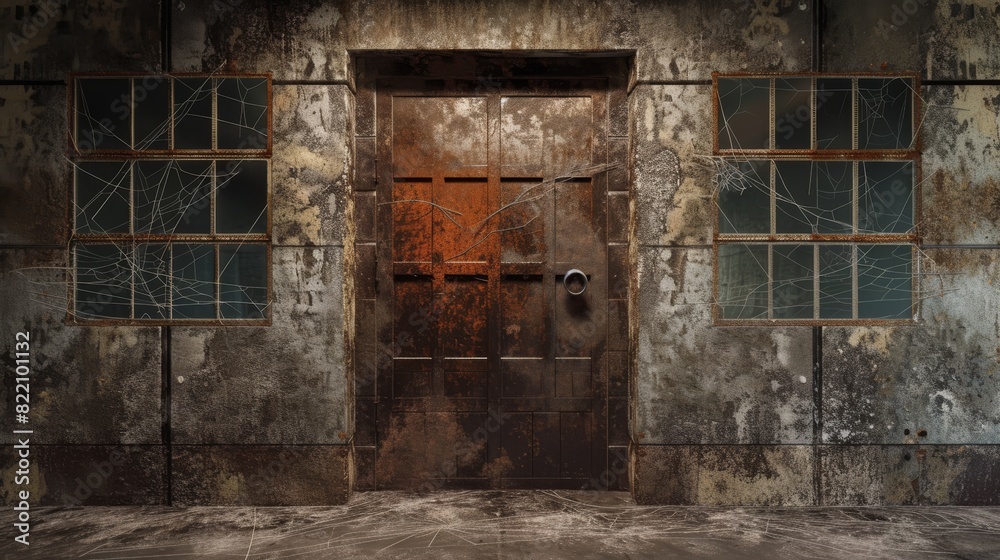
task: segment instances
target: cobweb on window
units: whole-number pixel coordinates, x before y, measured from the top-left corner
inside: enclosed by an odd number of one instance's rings
[[[70,162],[75,180],[73,218],[76,232],[68,267],[58,270],[61,281],[76,284],[59,290],[54,281],[41,281],[42,274],[28,274],[29,280],[38,285],[32,296],[40,304],[54,311],[65,311],[70,297],[76,302],[70,312],[80,318],[115,320],[225,319],[266,318],[268,311],[267,245],[260,237],[267,232],[267,161],[262,159],[227,159],[207,154],[205,159],[177,159],[165,152],[162,159],[90,159]],[[157,123],[144,122],[145,135],[134,138],[134,150],[158,149],[158,141],[187,121],[213,119],[197,112],[200,103],[210,99],[218,83],[217,130],[228,133],[230,149],[259,149],[265,147],[267,128],[266,81],[259,78],[226,78],[216,82],[213,76],[186,80],[195,87]],[[81,135],[89,149],[129,149],[118,144],[129,139],[133,119],[144,112],[141,99],[154,99],[155,90],[169,91],[171,77],[134,80],[136,102],[130,113],[114,110],[122,101],[115,96],[110,107],[94,107],[94,100],[78,95],[77,120],[87,129]],[[213,238],[215,234],[227,234],[225,243]]]
[[[719,148],[732,151],[732,156],[700,156],[697,161],[711,171],[719,235],[736,237],[720,241],[717,249],[718,289],[713,299],[724,319],[853,319],[912,318],[922,300],[945,295],[943,276],[926,253],[907,241],[891,241],[879,235],[911,236],[920,227],[914,196],[923,185],[913,180],[916,163],[910,160],[788,160],[770,158],[767,137],[755,133],[771,130],[766,80],[741,79],[719,90]],[[808,129],[815,114],[818,148],[852,149],[843,134],[857,135],[857,149],[882,150],[912,150],[926,115],[910,120],[916,95],[909,80],[885,78],[859,78],[857,91],[848,80],[817,80],[818,89],[805,92],[806,105],[814,99],[816,112],[775,107],[775,135],[787,134],[787,141],[800,126]],[[775,244],[768,236],[780,235],[845,235],[844,242],[810,243],[807,237]],[[855,91],[857,125],[851,130],[831,126],[829,122],[854,122],[850,103]],[[775,81],[776,100],[781,89],[795,80]]]

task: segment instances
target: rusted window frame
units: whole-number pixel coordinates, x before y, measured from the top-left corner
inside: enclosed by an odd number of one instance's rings
[[[884,161],[910,161],[913,166],[913,227],[908,233],[798,234],[774,234],[774,183],[771,184],[772,210],[771,234],[756,234],[720,233],[718,189],[713,194],[713,293],[712,312],[713,324],[717,326],[796,326],[895,326],[916,324],[920,314],[919,287],[921,237],[919,227],[922,206],[920,185],[922,180],[920,122],[921,106],[919,73],[874,73],[868,72],[846,73],[712,73],[712,118],[713,156],[736,161],[756,160],[767,161],[772,168],[779,161],[798,161],[802,162],[835,161],[858,163]],[[818,288],[820,270],[814,266],[813,319],[786,319],[773,317],[773,280],[768,266],[768,318],[736,319],[722,317],[722,307],[719,302],[719,247],[723,244],[767,244],[770,263],[772,247],[777,244],[814,246],[814,258],[818,258],[818,247],[825,245],[849,245],[852,249],[852,319],[818,319],[820,293]],[[852,146],[857,146],[858,123],[856,98],[859,78],[902,78],[913,82],[911,126],[913,137],[910,147],[905,149],[817,149],[816,118],[816,80],[823,78],[852,78]],[[857,247],[868,244],[911,245],[911,316],[906,318],[882,319],[858,319]],[[769,79],[769,149],[721,149],[719,143],[719,79],[739,79],[754,78]],[[810,149],[775,149],[775,79],[810,78],[812,82],[810,97]],[[852,187],[855,193],[852,202],[855,232],[857,226],[859,176],[856,167]]]
[[[110,326],[270,326],[272,322],[273,286],[272,243],[272,169],[271,162],[273,139],[273,82],[271,73],[203,73],[191,72],[160,74],[89,72],[70,73],[67,90],[68,129],[67,134],[67,156],[74,165],[86,162],[112,162],[130,165],[129,193],[134,191],[134,165],[142,161],[210,161],[211,169],[210,229],[213,233],[216,228],[217,165],[219,161],[265,161],[267,166],[266,183],[265,231],[261,233],[236,234],[226,233],[196,234],[175,233],[161,234],[139,233],[78,233],[76,226],[76,171],[71,174],[68,192],[67,221],[69,232],[67,279],[67,310],[64,322],[73,325]],[[84,245],[113,244],[133,252],[138,244],[167,244],[171,262],[174,245],[193,244],[211,248],[214,256],[213,279],[216,317],[212,318],[135,319],[135,278],[131,284],[130,318],[90,318],[77,316],[75,296],[77,287],[77,246]],[[81,150],[77,144],[76,93],[78,80],[94,78],[145,80],[151,78],[163,79],[170,88],[170,122],[167,133],[169,149],[137,149]],[[267,89],[266,144],[263,148],[239,149],[218,149],[218,112],[216,80],[226,78],[259,78],[265,80]],[[220,277],[221,271],[220,255],[222,245],[262,244],[265,249],[266,303],[262,318],[246,319],[222,318]],[[204,78],[212,81],[212,149],[173,149],[174,119],[174,78]],[[130,195],[128,212],[130,230],[134,228],[135,206]],[[134,109],[130,116],[130,145],[134,142]],[[172,296],[172,286],[168,281],[163,287],[168,301]],[[134,107],[135,85],[134,81],[130,89],[133,97],[130,106]]]

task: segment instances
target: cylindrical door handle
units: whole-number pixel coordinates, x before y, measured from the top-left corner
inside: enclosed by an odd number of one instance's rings
[[[574,296],[578,296],[584,293],[588,284],[588,279],[585,273],[578,269],[571,269],[564,274],[563,281],[564,286],[568,293]]]

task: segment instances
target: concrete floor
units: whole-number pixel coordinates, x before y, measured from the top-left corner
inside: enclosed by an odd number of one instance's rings
[[[867,558],[889,559],[950,558],[994,560],[1000,556],[1000,508],[804,508],[770,509],[635,506],[626,493],[491,491],[418,495],[384,492],[359,493],[344,507],[240,508],[93,507],[78,509],[52,508],[33,510],[30,548],[15,544],[7,537],[0,546],[3,559],[167,559],[213,558],[225,559],[416,558],[452,559],[581,558],[834,559]]]

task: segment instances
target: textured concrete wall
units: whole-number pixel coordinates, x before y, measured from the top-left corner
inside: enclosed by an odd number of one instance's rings
[[[0,161],[0,284],[4,351],[25,324],[38,334],[37,434],[43,502],[57,503],[104,457],[123,452],[122,466],[82,503],[333,503],[349,496],[354,396],[352,355],[354,238],[374,238],[365,214],[352,221],[351,188],[355,110],[350,49],[634,50],[634,87],[629,98],[637,296],[633,303],[632,489],[642,502],[717,504],[888,504],[997,503],[1000,492],[1000,315],[996,283],[1000,241],[1000,14],[994,2],[753,0],[488,2],[372,0],[365,2],[230,0],[168,4],[108,0],[71,6],[56,1],[33,12],[26,2],[0,2]],[[777,328],[711,327],[712,168],[701,158],[711,154],[711,71],[921,71],[923,78],[923,201],[922,318],[918,326],[867,328]],[[68,240],[65,83],[68,71],[217,71],[273,72],[274,78],[273,234],[274,320],[270,328],[133,328],[64,327],[58,303]],[[371,325],[357,325],[359,345],[369,338]],[[0,398],[10,403],[12,385],[5,380]],[[12,465],[6,453],[0,471]]]

